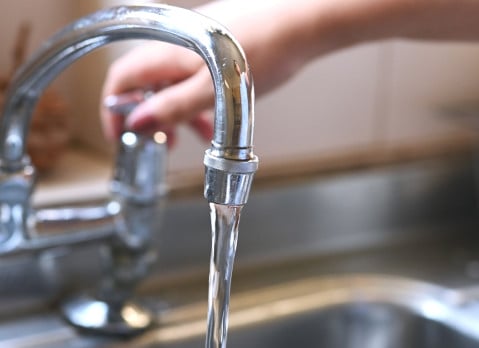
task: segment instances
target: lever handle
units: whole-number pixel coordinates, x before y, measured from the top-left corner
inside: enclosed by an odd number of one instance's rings
[[[159,226],[159,216],[162,197],[166,195],[166,177],[167,157],[166,134],[159,132],[151,135],[142,135],[127,131],[121,135],[119,143],[115,167],[110,189],[114,199],[121,201],[121,218],[116,219],[117,225],[117,240],[112,241],[108,248],[103,249],[104,273],[101,284],[94,295],[74,298],[64,304],[63,311],[68,321],[78,327],[108,334],[130,335],[141,332],[156,323],[155,317],[148,309],[134,301],[134,291],[139,282],[146,276],[151,265],[155,261],[156,253],[152,248],[152,239]],[[146,93],[139,92],[110,97],[105,100],[105,106],[119,117],[127,117],[136,105],[145,99]],[[95,319],[90,317],[95,308]],[[129,320],[131,315],[136,320]]]
[[[118,195],[126,200],[138,203],[148,203],[166,194],[166,178],[167,158],[166,135],[160,132],[156,133],[152,136],[139,135],[132,132],[124,132],[121,137],[114,171],[114,175],[110,189],[113,194]]]
[[[167,157],[166,135],[162,132],[157,132],[152,135],[142,135],[127,131],[121,135],[120,140],[111,188],[112,193],[118,195],[124,199],[138,203],[147,203],[160,197],[166,193],[166,179]],[[150,91],[136,91],[120,95],[110,96],[105,99],[105,106],[119,117],[128,117],[129,113],[141,102],[148,98],[153,93]]]

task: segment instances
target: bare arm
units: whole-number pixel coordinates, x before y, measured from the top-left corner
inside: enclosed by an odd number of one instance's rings
[[[224,0],[210,3],[196,10],[217,20],[227,26],[237,38],[245,50],[254,75],[257,94],[261,95],[282,84],[310,61],[335,50],[370,41],[393,38],[440,40],[479,40],[479,0],[253,0]],[[168,86],[133,111],[126,127],[138,131],[161,129],[173,135],[175,126],[180,122],[188,122],[206,140],[211,134],[211,125],[205,116],[206,112],[213,104],[213,90],[208,71],[200,59],[193,53],[180,48],[154,43],[137,48],[115,62],[109,70],[104,87],[104,96],[126,92],[133,89],[151,86]],[[106,131],[111,137],[116,137],[124,125],[114,123],[114,117],[106,110],[102,109],[102,116]]]

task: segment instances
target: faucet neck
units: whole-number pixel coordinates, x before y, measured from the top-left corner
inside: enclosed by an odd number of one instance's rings
[[[205,177],[205,197],[213,203],[240,205],[246,202],[250,189],[252,177],[257,167],[257,159],[252,150],[253,118],[253,102],[254,96],[252,78],[244,53],[237,42],[225,28],[212,20],[192,11],[164,5],[156,6],[125,6],[103,10],[79,20],[53,36],[26,64],[15,77],[7,93],[0,128],[0,171],[9,172],[21,171],[24,162],[28,162],[25,155],[26,137],[34,106],[43,90],[60,72],[77,59],[95,49],[114,41],[129,39],[149,39],[163,41],[186,47],[195,51],[205,60],[212,76],[215,92],[215,120],[212,144],[205,157],[206,172]]]
[[[253,91],[251,75],[243,52],[238,44],[224,27],[203,16],[188,10],[164,5],[157,6],[138,6],[118,7],[100,11],[77,21],[64,29],[47,41],[37,54],[18,72],[7,93],[0,132],[0,156],[3,166],[10,167],[18,166],[25,154],[26,135],[34,106],[45,87],[63,70],[74,61],[91,51],[114,41],[129,39],[152,39],[168,42],[189,48],[197,52],[206,62],[212,75],[216,97],[214,135],[211,150],[213,156],[242,161],[252,159]]]

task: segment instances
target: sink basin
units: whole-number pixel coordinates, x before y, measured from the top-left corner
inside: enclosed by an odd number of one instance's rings
[[[451,348],[479,348],[479,336],[476,331],[479,324],[478,317],[469,316],[462,306],[454,303],[458,296],[454,291],[415,281],[387,277],[367,276],[352,276],[338,278],[303,281],[240,296],[236,308],[232,310],[228,344],[228,348],[289,348],[293,347],[310,348],[322,347],[333,348]],[[204,346],[204,332],[200,329],[205,323],[198,321],[171,328],[160,329],[136,342],[131,342],[131,346],[149,348],[189,348]]]
[[[298,315],[243,330],[233,331],[230,336],[229,347],[271,347],[280,348],[301,347],[362,348],[366,347],[373,348],[401,348],[405,347],[414,348],[447,348],[451,347],[460,348],[470,348],[479,347],[479,342],[440,323],[413,313],[403,308],[385,303],[366,304],[362,303],[353,303],[344,305],[335,306],[321,311]],[[199,344],[185,345],[179,345],[184,348],[196,346]]]
[[[235,296],[232,302],[227,348],[289,348],[293,347],[310,348],[451,348],[479,348],[479,314],[472,303],[465,302],[461,291],[403,278],[379,275],[361,275],[357,275],[311,278],[246,291]],[[14,325],[7,329],[14,338],[2,341],[2,347],[29,348],[63,348],[68,347],[85,348],[196,348],[204,346],[205,334],[204,301],[159,311],[158,316],[160,323],[159,327],[134,338],[124,340],[92,335],[80,335],[70,328],[63,326],[55,319],[43,316],[41,322],[35,319],[35,327],[28,323]],[[20,326],[28,329],[29,334],[21,336],[11,332]]]
[[[463,348],[479,348],[479,300],[479,291],[468,291],[479,283],[479,250],[477,196],[477,170],[467,158],[353,173],[317,180],[299,180],[277,186],[268,184],[253,193],[242,217],[237,257],[233,279],[228,341],[227,348],[311,347],[330,348]],[[0,267],[0,348],[204,348],[206,322],[207,275],[210,244],[209,235],[210,223],[204,201],[201,197],[179,196],[167,204],[162,229],[154,241],[158,256],[150,275],[138,289],[138,300],[146,302],[158,316],[159,326],[136,337],[107,337],[81,332],[68,325],[58,312],[58,305],[65,295],[82,293],[101,280],[98,264],[101,260],[101,247],[96,245],[74,249],[54,249],[45,254],[3,260]]]

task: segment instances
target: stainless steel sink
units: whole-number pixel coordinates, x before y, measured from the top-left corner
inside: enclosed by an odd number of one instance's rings
[[[468,298],[468,292],[394,276],[354,275],[313,277],[244,291],[236,294],[232,306],[228,344],[229,348],[289,348],[293,347],[312,348],[326,347],[331,348],[443,348],[479,348],[479,307],[473,298]],[[76,332],[51,315],[34,317],[27,321],[14,323],[1,329],[2,347],[29,348],[37,347],[60,348],[130,348],[191,348],[204,346],[205,333],[204,300],[182,306],[159,309],[158,313],[159,327],[137,337],[123,340],[97,336]],[[6,331],[11,335],[10,339],[5,339]],[[20,329],[28,332],[12,332]]]
[[[245,347],[256,348],[288,348],[292,347],[313,348],[319,347],[338,348],[433,348],[466,348],[479,347],[479,313],[472,314],[461,301],[460,292],[411,280],[381,276],[356,275],[350,276],[302,280],[291,284],[285,284],[239,295],[236,308],[232,311],[228,347],[235,348]],[[179,348],[201,347],[204,343],[204,333],[201,329],[202,320],[189,322],[183,321],[180,326],[166,327],[129,344],[136,347],[154,348],[158,347]]]
[[[379,348],[479,347],[479,286],[479,248],[477,196],[477,172],[471,157],[466,156],[346,174],[311,180],[295,180],[277,185],[258,183],[242,216],[237,257],[233,279],[228,347]],[[158,326],[138,336],[126,338],[99,336],[75,330],[62,319],[57,306],[68,294],[82,292],[99,281],[98,263],[100,250],[96,246],[80,249],[59,249],[29,258],[2,260],[0,268],[0,348],[187,348],[204,346],[210,229],[206,202],[199,196],[174,198],[167,206],[163,228],[155,240],[158,257],[153,273],[139,288],[140,299],[151,306],[158,319]]]
[[[479,340],[467,336],[443,324],[416,314],[403,308],[386,303],[365,304],[361,303],[354,303],[335,306],[324,310],[295,316],[232,333],[230,339],[229,347],[254,347],[288,348],[293,347],[314,348],[318,347],[341,348],[401,348],[405,347],[414,348],[470,348],[479,347]],[[200,341],[190,345],[180,345],[180,347],[200,347]]]
[[[400,348],[405,347],[414,348],[479,347],[479,343],[445,326],[390,304],[361,304],[357,303],[333,307],[323,311],[291,318],[275,323],[270,323],[249,333],[245,333],[242,338],[237,338],[234,347],[244,347],[243,342],[248,342],[248,347],[325,347],[348,348],[379,347]],[[237,336],[233,335],[233,342]]]

